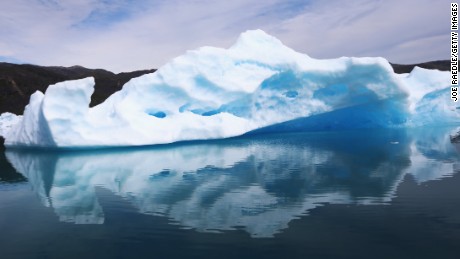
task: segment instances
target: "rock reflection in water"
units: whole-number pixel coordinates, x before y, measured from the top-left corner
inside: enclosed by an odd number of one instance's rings
[[[204,143],[186,144],[146,148],[90,151],[43,152],[23,150],[6,150],[6,156],[15,169],[27,178],[44,205],[52,207],[62,221],[80,224],[100,224],[104,222],[104,213],[95,191],[95,186],[101,186],[131,202],[141,213],[166,216],[181,226],[202,231],[219,231],[243,228],[254,237],[270,237],[286,228],[292,219],[308,214],[309,210],[327,203],[340,204],[385,204],[391,201],[402,178],[407,174],[412,174],[419,183],[453,174],[457,153],[449,141],[448,131],[438,129],[409,132],[403,130],[296,134],[261,136],[250,139],[234,139]]]

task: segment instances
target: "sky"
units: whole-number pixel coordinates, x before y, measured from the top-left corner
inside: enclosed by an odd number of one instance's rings
[[[251,29],[261,29],[281,40],[285,45],[314,58],[335,58],[343,56],[381,56],[392,62],[405,64],[450,58],[450,1],[438,0],[262,0],[112,0],[2,0],[0,16],[0,62],[25,63],[65,66],[80,65],[91,68],[101,68],[117,72],[156,68],[191,49],[206,46],[228,48],[235,42],[241,32]]]

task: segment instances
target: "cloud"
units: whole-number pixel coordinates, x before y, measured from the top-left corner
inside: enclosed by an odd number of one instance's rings
[[[250,29],[260,28],[277,37],[290,47],[318,58],[332,58],[340,56],[383,56],[394,62],[407,63],[448,58],[450,2],[443,0],[434,2],[426,0],[389,1],[367,0],[337,1],[268,0],[264,1],[250,0],[217,1],[205,0],[158,0],[154,1],[144,0],[72,0],[65,1],[51,0],[7,0],[2,2],[2,12],[0,16],[0,55],[16,60],[44,65],[79,65],[109,69],[115,72],[157,67],[187,50],[206,45],[229,47],[241,32]]]

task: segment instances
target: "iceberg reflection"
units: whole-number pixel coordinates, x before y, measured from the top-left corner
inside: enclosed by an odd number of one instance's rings
[[[457,152],[449,141],[448,132],[439,129],[420,131],[390,130],[358,132],[291,134],[254,137],[250,139],[239,138],[212,142],[175,145],[135,149],[63,152],[41,152],[29,150],[6,150],[6,156],[17,171],[26,176],[45,206],[51,206],[62,221],[83,224],[100,224],[104,222],[104,213],[95,191],[95,186],[101,186],[129,201],[140,213],[165,216],[182,226],[200,231],[219,231],[243,228],[253,237],[269,237],[288,227],[290,221],[325,203],[342,204],[388,204],[394,196],[398,185],[406,174],[412,174],[418,183],[452,175],[458,159]]]

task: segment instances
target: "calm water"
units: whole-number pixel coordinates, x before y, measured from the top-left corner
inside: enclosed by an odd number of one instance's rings
[[[460,173],[460,154],[456,146],[450,143],[448,134],[452,129],[436,129],[351,131],[330,133],[306,133],[264,136],[145,148],[70,152],[46,152],[15,150],[0,151],[0,258],[460,258]]]

